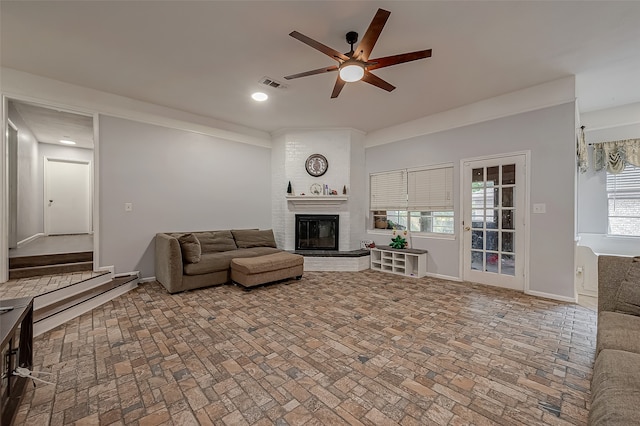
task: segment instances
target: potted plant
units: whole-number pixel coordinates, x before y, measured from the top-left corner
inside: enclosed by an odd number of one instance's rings
[[[401,235],[396,233],[395,229],[393,232],[394,238],[392,238],[390,245],[390,247],[397,249],[405,249],[408,244],[405,238]],[[406,230],[403,232],[404,236],[408,235]]]

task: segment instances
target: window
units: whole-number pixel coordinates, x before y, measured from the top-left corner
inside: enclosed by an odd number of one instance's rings
[[[608,233],[612,235],[635,236],[640,236],[640,167],[633,166],[628,164],[622,173],[616,174],[607,173],[608,220]]]
[[[427,169],[413,170],[400,170],[370,175],[370,204],[373,220],[373,229],[407,229],[412,232],[454,234],[454,219],[452,190],[453,186],[453,166],[440,166]]]

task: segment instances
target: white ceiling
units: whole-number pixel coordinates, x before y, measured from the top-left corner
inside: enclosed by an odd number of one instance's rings
[[[640,101],[640,2],[588,1],[512,1],[508,2],[462,1],[226,1],[150,1],[130,2],[108,1],[0,1],[1,26],[0,60],[2,66],[265,131],[299,127],[349,127],[369,132],[570,75],[576,75],[579,107],[583,113]],[[343,53],[350,49],[344,39],[346,31],[355,30],[362,36],[379,6],[392,13],[373,51],[372,58],[431,48],[434,57],[373,71],[377,75],[398,87],[389,93],[363,82],[348,84],[337,99],[330,99],[336,73],[311,76],[286,82],[283,76],[335,64],[330,58],[287,35],[294,29]],[[287,89],[272,89],[257,83],[264,75],[284,83]],[[249,94],[260,89],[271,95],[267,102],[255,103]]]
[[[93,149],[93,118],[89,116],[48,108],[24,102],[11,101],[16,110],[27,126],[33,133],[38,142],[61,145],[60,139],[69,140],[76,142],[75,147],[82,148]]]

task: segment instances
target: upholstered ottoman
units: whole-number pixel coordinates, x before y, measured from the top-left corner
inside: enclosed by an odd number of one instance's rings
[[[304,260],[303,256],[287,252],[281,252],[254,257],[240,258],[234,258],[231,262],[231,281],[248,288],[272,282],[295,277],[297,279],[302,278]]]

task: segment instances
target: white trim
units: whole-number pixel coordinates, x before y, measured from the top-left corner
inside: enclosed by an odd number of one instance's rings
[[[426,272],[428,273],[425,273],[425,277],[428,277],[440,279],[457,282],[463,282],[463,280],[459,277],[457,277],[433,273]]]
[[[271,138],[269,133],[248,127],[182,111],[76,85],[8,68],[2,67],[0,71],[2,75],[2,90],[9,98],[41,103],[44,98],[48,103],[63,105],[71,110],[83,109],[91,114],[95,112],[113,117],[125,119],[207,135],[231,141],[271,148]]]
[[[44,319],[35,323],[33,327],[33,336],[35,337],[87,312],[88,312],[134,289],[139,285],[135,279],[130,282],[119,286],[113,289],[79,304],[73,307]]]
[[[293,205],[296,209],[300,210],[304,208],[312,209],[315,208],[325,208],[338,206],[348,201],[348,195],[320,196],[308,195],[310,196],[286,196],[286,200]]]
[[[2,194],[0,197],[0,283],[8,281],[8,227],[9,223],[8,212],[8,174],[7,170],[8,154],[7,150],[8,144],[7,137],[8,107],[8,98],[3,95],[1,99],[2,121],[0,141],[0,194]]]
[[[529,290],[525,290],[525,294],[537,297],[565,302],[572,303],[577,303],[577,297],[562,296],[554,294],[537,291]]]
[[[93,138],[94,142],[93,157],[92,190],[92,219],[93,241],[93,270],[99,270],[100,266],[100,249],[100,203],[99,190],[100,186],[99,161],[99,151],[100,146],[99,139],[99,114],[94,112],[93,115]],[[113,276],[114,270],[113,265],[110,270],[110,271]]]
[[[112,274],[113,275],[115,275],[115,269],[114,265],[109,265],[111,266],[98,267],[94,267],[94,270],[97,271],[106,271]],[[95,263],[95,257],[94,259],[94,265]],[[94,244],[95,246],[95,242],[94,240]],[[94,254],[95,256],[95,252],[94,250]]]
[[[464,186],[464,164],[467,162],[500,159],[508,157],[525,156],[525,182],[524,213],[523,217],[524,223],[524,258],[523,271],[524,275],[523,280],[524,293],[530,290],[530,204],[531,182],[531,150],[525,150],[509,153],[499,154],[495,154],[471,158],[461,159],[460,164],[459,193],[460,197],[459,226],[460,239],[459,246],[459,275],[464,281],[464,236],[463,238],[464,227],[463,223],[464,219],[464,206],[465,198],[463,184]]]
[[[367,136],[365,142],[365,148],[391,143],[416,137],[506,117],[563,104],[575,101],[575,76],[569,76],[563,78],[484,100],[389,127],[371,132]]]
[[[33,241],[37,239],[45,236],[45,234],[43,233],[37,233],[33,235],[22,240],[17,242],[17,246],[18,248]]]
[[[152,282],[156,281],[156,277],[154,276],[150,277],[142,278],[139,279],[139,283],[145,283]]]
[[[87,280],[65,286],[37,296],[34,299],[34,311],[41,309],[66,299],[76,294],[83,292],[110,282],[112,278],[111,274],[98,275]]]
[[[121,273],[114,274],[114,278],[125,277],[135,275],[137,279],[138,278],[140,277],[140,272],[138,271],[133,271],[129,272]]]

